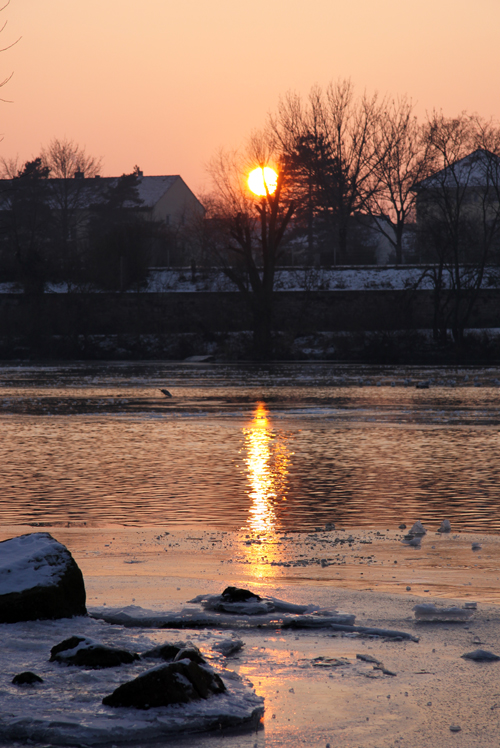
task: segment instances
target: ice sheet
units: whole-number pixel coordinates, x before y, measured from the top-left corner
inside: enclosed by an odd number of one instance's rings
[[[246,679],[220,666],[215,666],[228,690],[223,694],[191,704],[144,710],[104,707],[100,701],[119,685],[150,669],[153,663],[150,659],[103,670],[87,670],[49,662],[50,648],[69,636],[78,635],[113,646],[144,651],[158,643],[160,634],[150,639],[142,631],[134,632],[87,618],[55,621],[20,623],[0,626],[2,645],[2,670],[0,692],[2,707],[0,718],[0,741],[40,741],[55,745],[94,745],[110,743],[154,741],[175,733],[203,731],[221,725],[234,725],[258,721],[263,709],[263,699],[257,695]],[[16,686],[11,683],[13,675],[25,670],[31,670],[43,678],[44,683],[33,686]],[[196,643],[209,652],[212,646],[224,640],[204,634],[196,638]],[[164,634],[163,641],[170,641],[170,637]]]

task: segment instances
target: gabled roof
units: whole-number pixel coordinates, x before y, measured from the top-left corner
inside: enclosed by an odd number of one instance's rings
[[[143,207],[153,208],[161,198],[174,184],[177,180],[182,178],[178,175],[172,175],[170,176],[145,176],[139,177],[138,193],[140,198],[143,202]]]
[[[153,209],[159,201],[172,187],[179,180],[193,196],[194,199],[200,202],[185,183],[180,175],[166,175],[164,176],[139,176],[137,186],[140,205],[135,204],[125,205],[125,207],[144,209]],[[78,203],[80,208],[90,207],[100,200],[105,192],[106,188],[113,187],[118,184],[120,177],[98,177],[96,178],[75,179],[75,186],[78,186]],[[0,180],[0,205],[8,202],[14,180]],[[62,180],[49,178],[45,183],[49,187]]]
[[[500,185],[500,158],[488,150],[480,148],[416,184],[415,189],[431,189],[439,187],[483,187],[495,182]]]

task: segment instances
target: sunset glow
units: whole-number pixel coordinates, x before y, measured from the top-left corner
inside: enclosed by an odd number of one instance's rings
[[[14,103],[2,105],[2,156],[27,161],[54,137],[72,139],[104,162],[103,176],[123,174],[138,164],[145,174],[180,174],[193,190],[201,190],[208,181],[204,166],[219,147],[239,147],[249,133],[264,126],[269,112],[276,112],[280,97],[291,89],[305,98],[314,84],[324,87],[332,80],[350,78],[359,93],[377,91],[395,97],[408,93],[416,103],[419,118],[438,107],[451,117],[464,110],[500,117],[500,104],[496,94],[500,72],[500,48],[497,42],[500,8],[498,0],[458,1],[453,5],[422,0],[418,5],[387,0],[341,4],[320,0],[310,7],[297,0],[246,4],[222,0],[210,5],[199,0],[173,4],[158,0],[124,4],[123,0],[43,0],[11,0],[0,19],[8,23],[2,34],[2,47],[20,41],[2,54],[2,80],[13,72],[13,77],[2,90],[2,97]],[[342,29],[332,46],[332,29]],[[244,40],[253,40],[251,56]],[[277,64],[269,65],[269,50]]]
[[[248,185],[251,191],[258,196],[264,196],[267,194],[273,194],[276,189],[278,176],[275,170],[267,166],[265,167],[259,167],[255,169],[249,174],[248,181]]]

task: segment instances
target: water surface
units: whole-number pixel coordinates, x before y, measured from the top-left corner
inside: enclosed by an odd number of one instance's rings
[[[433,527],[446,515],[457,529],[492,533],[500,531],[500,369],[343,366],[321,363],[262,366],[167,364],[75,364],[63,366],[3,366],[0,370],[1,477],[0,524],[78,525],[209,525],[229,529],[245,527],[254,532],[307,530],[333,522],[337,527],[385,525],[390,528],[419,518]],[[429,389],[416,389],[416,382],[430,381]],[[167,399],[159,390],[165,386],[174,396]]]

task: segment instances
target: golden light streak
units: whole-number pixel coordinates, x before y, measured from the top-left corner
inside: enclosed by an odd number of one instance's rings
[[[251,503],[249,510],[248,525],[253,534],[248,541],[245,551],[255,576],[272,575],[276,567],[271,566],[271,561],[275,560],[277,539],[276,532],[276,506],[278,502],[286,500],[288,468],[291,456],[284,436],[275,434],[270,424],[264,403],[258,403],[250,427],[244,429],[247,473]]]

